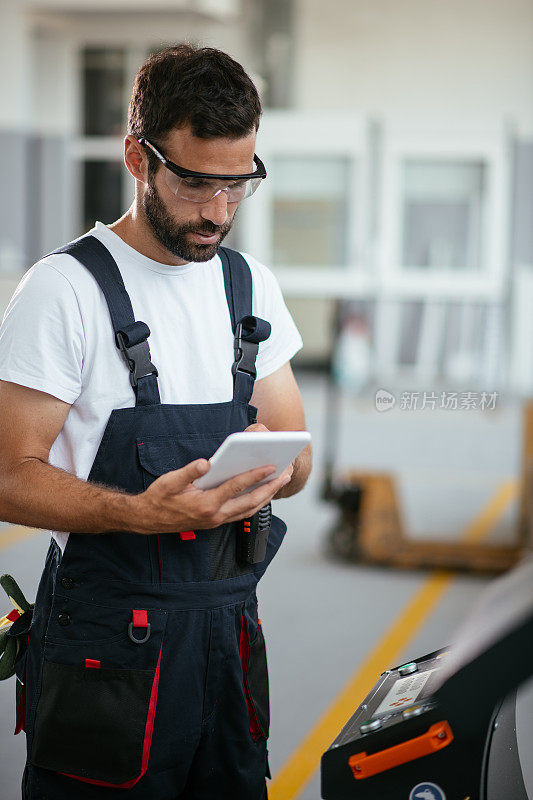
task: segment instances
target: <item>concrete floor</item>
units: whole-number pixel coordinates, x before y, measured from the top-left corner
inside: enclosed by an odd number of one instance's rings
[[[325,384],[322,378],[310,375],[297,376],[306,408],[308,426],[314,437],[315,470],[305,491],[293,498],[277,502],[276,513],[287,521],[289,530],[283,548],[259,587],[261,614],[268,649],[271,691],[271,716],[270,759],[273,775],[278,771],[397,616],[427,577],[424,572],[397,572],[381,568],[350,565],[331,560],[324,555],[324,535],[335,516],[335,509],[319,500],[324,439]],[[521,412],[518,403],[501,404],[495,411],[404,411],[376,412],[372,398],[343,400],[341,419],[342,440],[338,455],[338,465],[392,470],[397,473],[405,519],[412,535],[457,537],[503,481],[519,475]],[[422,628],[405,646],[400,662],[446,645],[456,626],[488,580],[483,577],[458,576]],[[24,759],[23,734],[13,738],[14,684],[12,679],[0,685],[0,800],[20,800],[19,779]],[[28,596],[32,599],[49,539],[43,533],[0,552],[0,570],[17,576]],[[498,525],[497,536],[509,539],[517,514],[512,508]],[[318,773],[298,796],[305,800],[317,800],[320,796]],[[346,708],[346,720],[355,709]]]

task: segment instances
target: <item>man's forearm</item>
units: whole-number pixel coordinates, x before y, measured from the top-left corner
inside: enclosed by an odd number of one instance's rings
[[[302,490],[306,483],[312,468],[312,454],[311,445],[308,445],[296,459],[293,464],[293,472],[290,482],[279,491],[273,499],[280,499],[289,497],[297,493]]]
[[[0,520],[33,527],[78,533],[99,533],[115,530],[146,532],[140,514],[139,496],[86,481],[36,458],[28,458],[14,466],[4,468],[0,474]],[[291,481],[278,492],[273,499],[288,497],[300,491],[305,484],[311,469],[311,448],[307,447],[295,460]]]
[[[111,530],[135,530],[136,508],[136,496],[82,480],[71,474],[35,458],[30,458],[10,468],[2,470],[0,477],[0,517],[3,521],[35,527],[61,531],[93,533],[99,533]]]

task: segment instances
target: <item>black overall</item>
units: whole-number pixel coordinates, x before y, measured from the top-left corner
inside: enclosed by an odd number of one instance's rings
[[[19,704],[19,726],[25,722],[28,744],[28,762],[22,784],[26,800],[82,800],[86,798],[149,800],[258,800],[266,799],[267,750],[269,715],[266,654],[255,594],[256,585],[281,544],[287,526],[273,516],[266,558],[262,563],[241,566],[234,553],[240,521],[209,530],[145,535],[115,531],[103,534],[70,534],[63,557],[57,544],[52,540],[38,591],[26,658],[18,666],[18,677],[26,677]],[[254,384],[257,344],[271,332],[267,322],[252,317],[252,285],[249,267],[239,254],[220,248],[225,284],[233,331],[241,331],[234,368],[234,397],[229,402],[187,405],[160,404],[156,369],[151,362],[147,343],[148,325],[134,321],[131,303],[116,263],[101,242],[87,235],[58,252],[71,253],[89,269],[105,294],[116,338],[130,367],[130,377],[136,396],[136,406],[112,410],[88,480],[139,494],[160,475],[201,457],[209,458],[231,432],[241,431],[256,420],[256,409],[249,404]],[[237,322],[247,316],[242,332]]]

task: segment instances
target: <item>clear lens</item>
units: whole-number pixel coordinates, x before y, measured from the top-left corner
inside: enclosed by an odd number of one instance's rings
[[[165,180],[172,192],[179,198],[197,203],[207,203],[222,191],[227,192],[227,202],[239,202],[248,197],[255,192],[261,182],[261,178],[238,180],[227,183],[217,180],[194,178],[181,178],[167,168],[165,174]]]
[[[248,186],[247,187],[247,193],[243,196],[246,198],[253,194],[257,189],[261,183],[262,178],[254,178],[247,181]]]

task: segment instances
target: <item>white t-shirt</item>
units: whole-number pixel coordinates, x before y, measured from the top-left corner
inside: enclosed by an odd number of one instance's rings
[[[109,312],[102,291],[88,270],[71,255],[57,254],[43,258],[25,273],[9,304],[0,329],[0,379],[43,391],[71,404],[67,419],[50,452],[49,462],[83,479],[87,479],[112,409],[135,406],[135,397],[129,381],[129,372],[116,345]],[[157,368],[161,403],[168,404],[212,403],[230,401],[234,390],[231,369],[234,357],[231,323],[225,292],[222,268],[218,255],[208,262],[192,262],[182,266],[165,265],[140,254],[99,221],[90,232],[106,246],[118,264],[137,319],[147,323],[151,332],[149,343],[152,361]],[[282,367],[302,346],[301,337],[284,302],[278,282],[270,270],[247,254],[243,254],[251,268],[253,289],[252,314],[270,322],[272,329],[269,339],[260,344],[256,364],[258,381]],[[51,532],[63,549],[68,535],[63,532]]]

